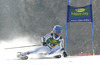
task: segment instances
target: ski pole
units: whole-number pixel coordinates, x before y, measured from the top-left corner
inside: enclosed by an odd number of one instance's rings
[[[36,45],[24,46],[17,47],[5,48],[5,50],[10,49],[22,48],[29,47],[37,46],[41,46],[41,44],[37,45]]]

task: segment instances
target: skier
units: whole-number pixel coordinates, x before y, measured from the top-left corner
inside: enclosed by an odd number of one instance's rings
[[[67,57],[67,54],[64,49],[64,41],[61,35],[62,33],[62,27],[59,25],[55,25],[52,32],[47,34],[43,37],[42,38],[42,46],[33,51],[22,52],[24,53],[20,52],[18,53],[17,57],[21,59],[28,59],[27,55],[39,52],[40,51],[42,51],[42,54],[47,55],[51,55],[57,53],[55,52],[62,53],[63,56],[66,57]],[[60,55],[55,54],[57,55],[53,57],[59,58],[62,56]]]

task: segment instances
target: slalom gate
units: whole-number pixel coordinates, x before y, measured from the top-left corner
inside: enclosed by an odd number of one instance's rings
[[[94,36],[93,23],[92,9],[92,0],[90,0],[90,4],[82,7],[77,7],[69,5],[69,0],[67,0],[67,12],[66,25],[66,30],[65,43],[65,51],[68,52],[67,47],[68,38],[67,40],[68,34],[68,30],[67,32],[68,28],[68,24],[74,22],[90,22],[91,23],[92,35],[92,44],[91,45],[93,46],[92,51],[93,54],[89,53],[90,54],[86,53],[85,54],[81,53],[77,55],[95,55],[94,41]],[[70,51],[69,50],[69,52],[70,52]]]

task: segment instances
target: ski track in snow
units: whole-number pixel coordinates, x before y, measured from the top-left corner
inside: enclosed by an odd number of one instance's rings
[[[17,59],[16,55],[18,51],[19,52],[23,52],[33,50],[36,48],[34,47],[22,48],[9,50],[5,50],[4,48],[13,47],[15,47],[27,45],[32,45],[32,44],[28,42],[27,38],[19,38],[21,39],[16,39],[12,41],[8,41],[4,42],[6,41],[1,41],[0,44],[0,65],[100,65],[100,61],[99,58],[100,60],[100,55],[88,56],[70,56],[66,58],[63,58],[63,57],[59,59],[53,58],[55,59],[51,58],[52,59],[48,58],[44,58],[42,59],[36,58],[34,57],[38,55],[33,54],[29,55],[29,59],[27,60],[21,60]]]

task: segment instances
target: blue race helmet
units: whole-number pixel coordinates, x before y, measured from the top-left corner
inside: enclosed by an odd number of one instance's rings
[[[53,29],[54,33],[62,33],[62,27],[59,25],[55,25]]]

